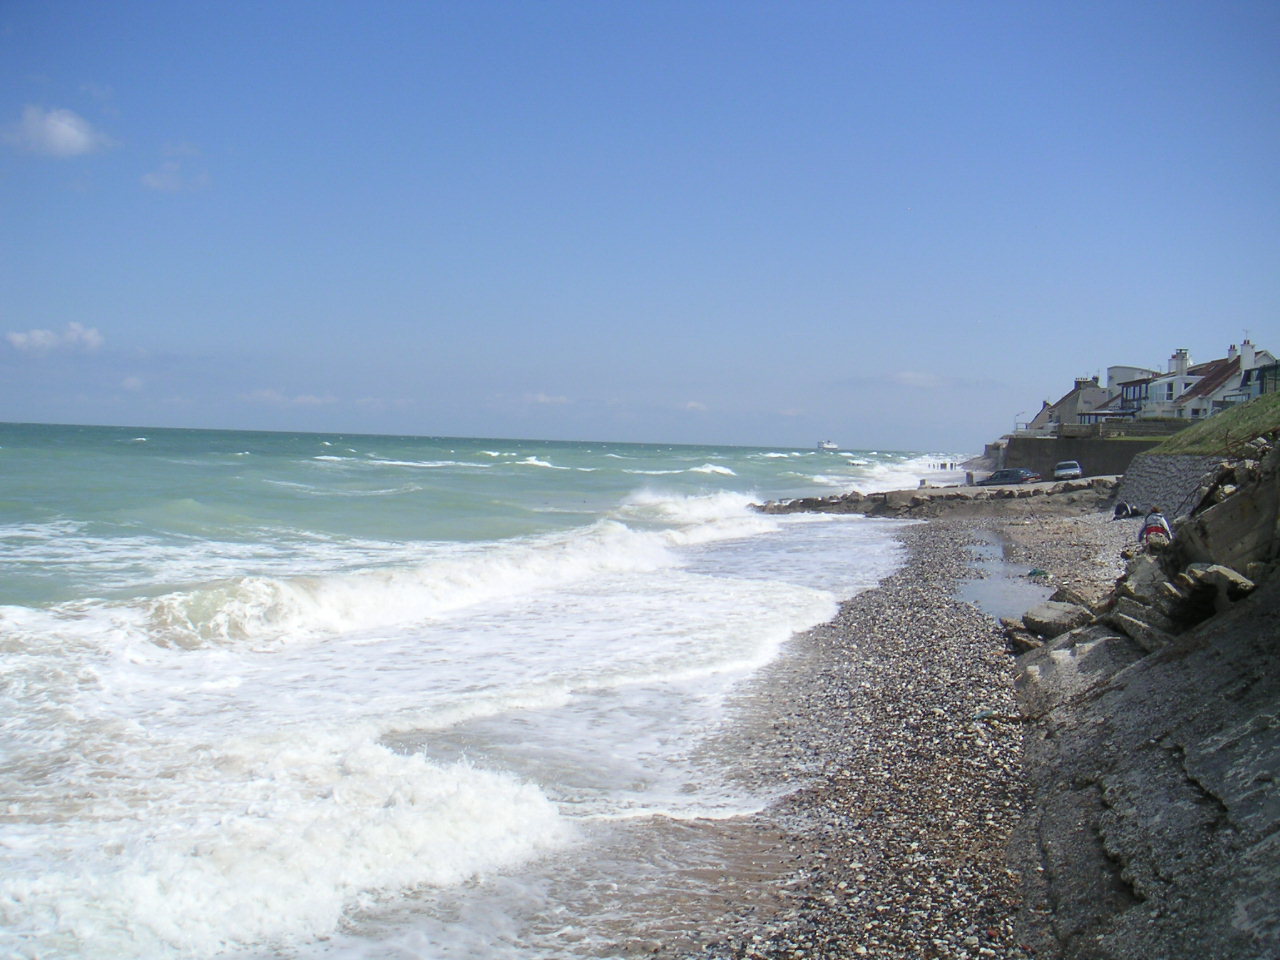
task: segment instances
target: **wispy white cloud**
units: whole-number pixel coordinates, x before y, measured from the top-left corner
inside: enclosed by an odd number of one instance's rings
[[[105,134],[97,130],[86,120],[71,110],[63,109],[46,109],[32,104],[24,108],[22,119],[4,130],[4,141],[28,152],[59,157],[70,157],[90,153],[113,146],[115,142]]]
[[[321,396],[309,394],[302,394],[290,396],[282,391],[274,389],[259,389],[240,395],[239,399],[250,402],[286,406],[318,406],[336,403],[338,399],[329,395]]]
[[[683,404],[683,409],[696,412],[704,412],[708,410],[708,408],[705,404],[698,401],[689,401]]]
[[[143,175],[140,179],[143,185],[158,192],[171,193],[199,191],[208,187],[210,181],[207,171],[192,172],[186,169],[180,160],[165,160],[158,168]]]
[[[99,349],[104,342],[104,337],[96,328],[86,327],[79,323],[72,322],[61,332],[45,329],[35,329],[19,332],[9,332],[6,336],[9,342],[15,349],[30,353],[47,353],[55,350],[66,349],[93,351]]]
[[[131,392],[138,392],[144,387],[144,381],[139,377],[131,376],[125,378],[121,383],[122,388]]]

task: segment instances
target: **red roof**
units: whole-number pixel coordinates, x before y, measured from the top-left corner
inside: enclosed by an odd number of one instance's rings
[[[1208,362],[1188,369],[1188,374],[1199,375],[1203,378],[1190,387],[1178,398],[1178,402],[1209,396],[1229,381],[1240,370],[1240,359],[1238,356],[1229,360],[1223,359]]]

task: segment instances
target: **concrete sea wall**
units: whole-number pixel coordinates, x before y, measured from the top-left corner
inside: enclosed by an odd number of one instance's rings
[[[1061,460],[1076,460],[1081,464],[1087,476],[1115,475],[1125,473],[1134,457],[1149,450],[1161,442],[1163,438],[1147,440],[1059,437],[1010,437],[1004,450],[1002,467],[1027,467],[1046,477],[1051,476],[1054,465]]]

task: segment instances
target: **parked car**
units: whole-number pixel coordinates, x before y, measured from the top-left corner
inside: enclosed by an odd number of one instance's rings
[[[1083,477],[1083,471],[1079,462],[1072,460],[1065,460],[1057,463],[1054,468],[1052,475],[1054,480],[1059,480],[1078,479]]]
[[[1043,478],[1037,473],[1027,468],[1005,468],[994,472],[983,480],[978,481],[977,485],[991,485],[1014,484],[1039,481]]]

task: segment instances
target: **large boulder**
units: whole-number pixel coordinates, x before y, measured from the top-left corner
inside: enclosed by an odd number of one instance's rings
[[[1076,604],[1053,601],[1044,601],[1026,612],[1022,619],[1028,629],[1042,636],[1053,638],[1090,622],[1094,615],[1086,608]]]
[[[1252,563],[1275,560],[1280,532],[1280,446],[1276,445],[1257,468],[1251,468],[1247,474],[1257,480],[1185,521],[1178,527],[1175,543],[1179,567],[1195,562],[1220,563],[1236,570],[1245,570]]]
[[[1133,557],[1129,562],[1125,573],[1117,583],[1117,591],[1120,595],[1130,597],[1144,603],[1151,603],[1157,595],[1159,585],[1166,582],[1168,578],[1158,559],[1152,554],[1142,553]]]

